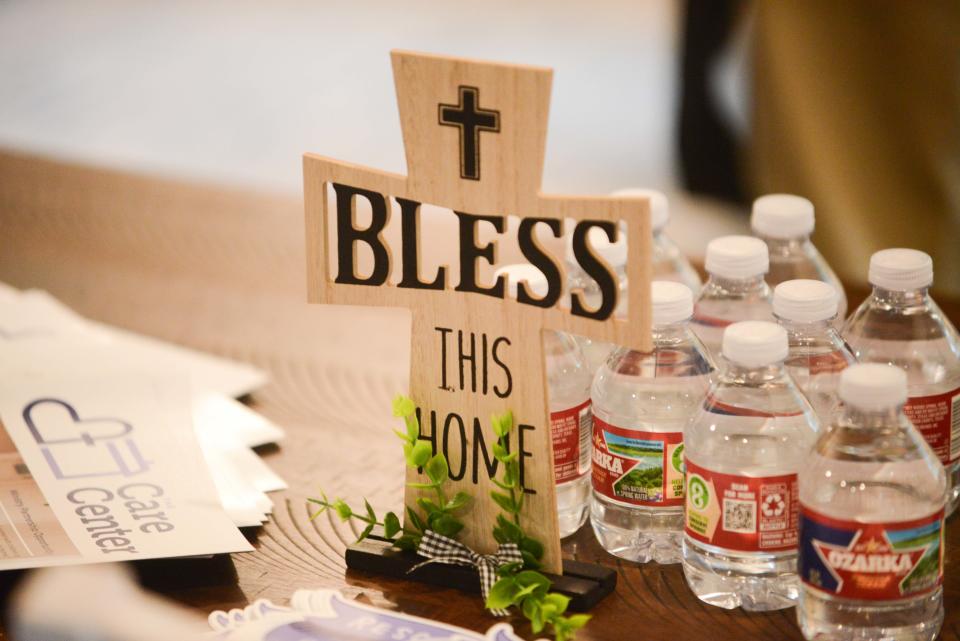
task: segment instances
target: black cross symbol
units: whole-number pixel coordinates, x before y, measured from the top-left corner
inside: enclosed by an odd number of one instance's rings
[[[479,142],[479,132],[484,131],[499,132],[500,128],[499,110],[482,110],[477,106],[479,102],[478,87],[459,86],[459,105],[454,105],[439,103],[439,125],[458,127],[460,136],[460,174],[463,179],[480,180]]]

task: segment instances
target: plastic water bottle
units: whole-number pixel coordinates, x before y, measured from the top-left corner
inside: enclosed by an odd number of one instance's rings
[[[667,280],[682,283],[691,289],[695,297],[702,286],[700,276],[680,250],[668,236],[664,230],[671,217],[666,195],[652,189],[622,189],[614,192],[612,196],[646,196],[650,198],[650,226],[653,231],[652,251],[653,273],[654,280]],[[620,224],[620,235],[615,243],[611,243],[606,234],[598,229],[591,229],[588,236],[591,247],[616,270],[620,285],[620,302],[615,313],[621,318],[626,317],[627,283],[626,271],[627,257],[627,226]],[[596,282],[582,270],[573,255],[573,235],[568,235],[566,248],[567,289],[583,288],[588,304],[597,306],[600,302],[600,290]],[[617,345],[599,342],[581,336],[577,338],[591,372],[597,371]]]
[[[711,240],[707,247],[705,265],[709,277],[696,302],[692,328],[714,358],[719,360],[723,333],[726,327],[735,322],[746,320],[773,321],[771,291],[763,278],[769,267],[767,245],[759,239],[746,236],[726,236]]]
[[[741,607],[746,610],[775,610],[795,605],[799,590],[796,566],[797,558],[799,509],[797,475],[815,441],[818,423],[814,412],[783,366],[788,350],[786,330],[771,322],[746,321],[728,326],[723,337],[723,354],[728,364],[684,432],[686,475],[686,517],[682,567],[689,587],[704,602],[726,608]]]
[[[597,228],[591,228],[588,233],[588,243],[595,253],[615,270],[618,281],[618,304],[614,314],[621,319],[626,317],[627,286],[628,282],[626,276],[627,242],[626,226],[621,224],[616,242],[610,242],[605,232]],[[566,275],[568,291],[581,288],[587,305],[596,308],[600,304],[602,296],[598,284],[580,268],[573,255],[572,234],[568,234],[566,240]],[[595,340],[581,336],[574,337],[582,350],[587,368],[592,375],[607,358],[615,346],[610,343]]]
[[[676,563],[680,561],[680,545],[683,527],[683,427],[690,416],[700,407],[709,385],[714,367],[706,351],[688,327],[693,305],[690,289],[681,283],[656,281],[652,285],[653,351],[643,352],[622,348],[615,351],[598,371],[593,383],[594,422],[592,527],[601,545],[612,554],[638,562]]]
[[[806,639],[845,641],[872,639],[895,641],[933,641],[944,618],[942,595],[944,508],[946,497],[946,475],[935,454],[902,412],[907,396],[907,377],[901,369],[882,364],[861,364],[852,366],[841,374],[840,388],[843,410],[824,431],[799,475],[801,510],[799,570],[803,585],[797,616]]]
[[[782,282],[798,279],[820,280],[833,286],[838,294],[838,318],[842,321],[846,317],[847,299],[841,282],[811,242],[810,238],[815,226],[814,206],[810,201],[799,196],[784,194],[769,194],[755,200],[752,209],[751,225],[754,233],[765,241],[768,247],[770,267],[766,279],[771,288]]]
[[[545,357],[548,397],[560,535],[566,537],[576,532],[587,520],[590,492],[592,418],[590,396],[591,375],[585,364],[579,345],[570,334],[546,330],[543,334],[543,348]],[[546,295],[548,284],[541,271],[529,264],[516,264],[500,267],[495,276],[506,275],[509,295],[515,298],[518,282],[525,281],[532,295],[539,297]]]
[[[653,234],[652,245],[652,271],[654,280],[679,282],[688,286],[696,298],[703,284],[697,271],[664,230],[670,218],[668,200],[663,193],[656,190],[631,188],[613,192],[613,196],[648,196],[651,201],[651,226]]]
[[[785,364],[788,371],[814,408],[822,425],[828,424],[833,410],[837,403],[837,388],[841,371],[857,361],[851,350],[843,340],[834,325],[837,315],[837,291],[826,282],[814,280],[793,280],[778,284],[774,290],[773,303],[774,314],[788,333],[789,354]]]
[[[911,249],[889,249],[875,253],[870,260],[869,279],[873,287],[872,293],[847,321],[842,332],[860,362],[887,363],[901,368],[907,373],[908,397],[904,412],[933,449],[947,470],[949,491],[947,507],[948,516],[956,509],[960,495],[960,335],[929,295],[928,290],[933,281],[933,267],[930,255]]]

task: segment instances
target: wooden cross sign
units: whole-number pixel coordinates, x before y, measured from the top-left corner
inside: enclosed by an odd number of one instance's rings
[[[315,303],[403,307],[410,310],[412,321],[410,395],[418,405],[422,436],[447,455],[453,491],[465,490],[476,499],[461,517],[467,525],[459,539],[479,553],[492,553],[497,549],[491,533],[499,508],[489,498],[497,463],[492,454],[491,414],[512,410],[516,426],[510,450],[519,452],[524,500],[523,522],[528,534],[544,543],[543,569],[559,575],[561,562],[542,331],[562,331],[645,350],[650,349],[650,248],[649,203],[646,197],[587,197],[540,194],[552,73],[550,69],[394,51],[392,61],[408,170],[406,177],[311,154],[303,156],[309,300]],[[427,204],[444,208],[457,232],[458,279],[449,265],[423,269],[431,248],[421,246],[419,209]],[[497,260],[497,243],[515,242],[524,258],[544,274],[549,286],[541,297],[521,281],[513,299],[502,278],[488,276]],[[628,241],[628,301],[626,318],[614,317],[619,295],[617,273],[591,246],[587,235],[595,227],[615,242],[624,223]],[[600,287],[600,303],[588,302],[582,290],[567,291],[564,261],[544,248],[543,235],[559,238],[572,233],[573,258]],[[399,216],[400,248],[390,247],[384,230]],[[413,506],[420,490],[407,486],[405,504]],[[371,259],[372,268],[360,273],[360,253]],[[412,469],[407,481],[425,481]],[[507,216],[517,216],[519,225],[507,225]]]

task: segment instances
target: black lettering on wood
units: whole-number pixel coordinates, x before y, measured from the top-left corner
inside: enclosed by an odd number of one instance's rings
[[[450,455],[449,450],[449,435],[451,422],[455,420],[459,431],[460,452],[459,461],[460,461],[459,470],[455,471],[451,466],[449,470],[449,475],[452,480],[457,481],[461,480],[465,475],[467,463],[467,444],[465,427],[463,419],[458,415],[454,413],[450,413],[447,417],[444,423],[442,440],[443,452],[449,464],[453,465],[453,459]]]
[[[542,298],[534,298],[527,289],[526,283],[519,282],[517,288],[517,301],[521,303],[546,308],[554,306],[560,298],[563,290],[560,269],[551,257],[538,242],[535,236],[535,226],[539,223],[546,224],[556,238],[560,238],[562,234],[562,224],[560,219],[548,218],[525,218],[521,220],[518,232],[518,243],[522,254],[529,262],[543,273],[548,283],[548,289],[546,295]]]
[[[593,227],[598,227],[604,231],[611,243],[616,242],[618,231],[617,225],[611,221],[584,220],[577,223],[575,227],[572,241],[574,256],[581,268],[597,283],[601,293],[601,302],[597,309],[591,311],[584,306],[582,292],[573,292],[571,299],[571,314],[601,320],[609,318],[616,308],[618,294],[616,278],[590,250],[587,241],[589,230]]]
[[[336,196],[337,222],[337,249],[338,271],[335,282],[341,284],[380,286],[386,282],[390,273],[390,252],[388,247],[383,241],[381,234],[389,220],[389,210],[384,196],[378,192],[336,183],[332,183]],[[368,278],[360,278],[357,273],[357,259],[355,248],[356,242],[365,242],[373,252],[373,270]],[[367,229],[357,229],[354,199],[359,196],[366,199],[371,205],[371,223]]]
[[[493,286],[488,288],[481,287],[477,281],[477,259],[482,258],[492,265],[496,263],[496,245],[492,242],[480,247],[476,243],[477,222],[481,221],[490,222],[498,233],[503,233],[505,221],[503,216],[486,216],[455,212],[459,219],[460,283],[456,286],[455,291],[478,293],[504,299],[505,287],[505,276],[499,276]]]
[[[419,278],[419,210],[421,203],[408,199],[397,197],[396,200],[400,207],[401,218],[402,266],[402,278],[397,287],[430,290],[444,290],[446,286],[446,267],[440,266],[437,271],[437,275],[431,283],[422,282]]]
[[[510,370],[498,353],[498,348],[501,344],[512,345],[509,339],[501,336],[494,340],[492,346],[491,354],[493,361],[499,365],[504,372],[506,379],[506,385],[505,389],[501,389],[496,383],[493,388],[494,393],[500,398],[508,398],[512,392],[512,376]]]
[[[523,488],[524,493],[533,495],[537,494],[536,490],[525,487],[525,459],[533,457],[532,453],[524,449],[524,433],[527,431],[532,431],[536,428],[531,425],[521,424],[517,426],[518,442],[518,450],[519,454],[518,458],[519,466],[519,480],[521,488]]]

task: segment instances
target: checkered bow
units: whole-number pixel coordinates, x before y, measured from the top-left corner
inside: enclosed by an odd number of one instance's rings
[[[496,554],[490,555],[479,554],[460,542],[428,530],[422,538],[417,552],[428,559],[411,568],[410,572],[432,562],[476,567],[479,575],[482,595],[485,602],[496,579],[496,572],[499,567],[513,563],[522,563],[523,559],[519,547],[514,543],[501,544]],[[491,612],[496,616],[505,616],[508,611],[501,609],[492,609]]]

